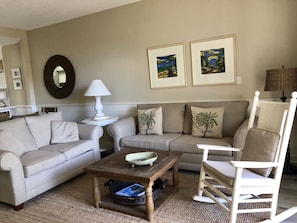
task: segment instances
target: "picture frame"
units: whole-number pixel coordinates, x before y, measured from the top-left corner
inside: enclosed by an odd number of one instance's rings
[[[185,63],[185,43],[179,43],[175,44],[157,47],[148,48],[148,61],[149,65],[150,87],[151,89],[158,88],[182,87],[186,87]]]
[[[212,38],[196,41],[191,41],[191,51],[192,73],[192,78],[193,86],[211,85],[236,84],[236,40],[235,35],[229,35],[220,37]]]
[[[12,68],[11,71],[12,77],[13,79],[17,79],[21,78],[21,73],[20,68]]]
[[[22,90],[23,88],[22,84],[22,80],[20,79],[14,79],[13,82],[14,90]]]

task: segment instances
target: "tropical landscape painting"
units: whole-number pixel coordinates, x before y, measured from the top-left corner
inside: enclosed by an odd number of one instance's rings
[[[157,68],[158,78],[164,78],[177,77],[177,65],[176,54],[172,54],[170,55],[162,56],[158,56],[156,62],[157,60]]]
[[[224,36],[205,39],[200,40],[191,42],[192,73],[193,85],[196,86],[208,85],[229,84],[235,84],[236,68],[236,40],[235,35],[227,35],[229,36]]]
[[[185,63],[184,59],[185,51],[185,43],[176,43],[178,44],[173,44],[162,46],[152,47],[148,48],[148,56],[149,68],[150,82],[151,88],[180,87],[186,86],[185,71]]]
[[[202,50],[200,51],[201,59],[201,72],[202,76],[204,74],[221,73],[224,73],[225,71],[225,55],[224,48],[217,48],[219,49]]]

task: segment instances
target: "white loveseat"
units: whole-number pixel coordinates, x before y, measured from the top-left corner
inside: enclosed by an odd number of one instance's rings
[[[101,127],[62,121],[62,112],[58,112],[37,116],[33,116],[9,120],[4,122],[0,122],[0,202],[2,202],[13,205],[16,210],[22,209],[25,202],[34,197],[58,185],[83,172],[83,168],[95,161],[100,159],[100,150],[98,140],[103,135],[103,131]]]

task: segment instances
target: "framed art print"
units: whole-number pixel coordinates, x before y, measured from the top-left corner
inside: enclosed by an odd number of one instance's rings
[[[150,79],[150,84],[151,88],[160,88],[177,87],[181,87],[186,86],[185,71],[185,61],[184,63],[185,46],[183,42],[178,44],[170,45],[160,47],[148,48],[148,56]]]
[[[235,39],[235,35],[228,36],[220,37],[191,42],[191,50],[192,72],[192,80],[194,86],[205,85],[235,84],[236,68],[236,54]]]
[[[14,79],[13,82],[14,90],[22,90],[23,88],[21,79]]]
[[[21,73],[20,68],[12,68],[11,71],[13,80],[14,79],[22,78],[21,77]]]

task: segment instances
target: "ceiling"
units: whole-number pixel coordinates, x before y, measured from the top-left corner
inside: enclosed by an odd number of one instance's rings
[[[58,23],[79,17],[91,14],[113,8],[140,1],[142,0],[69,0],[71,1],[65,0],[0,0],[0,27],[12,28],[17,29],[26,30],[26,31],[46,26]]]

